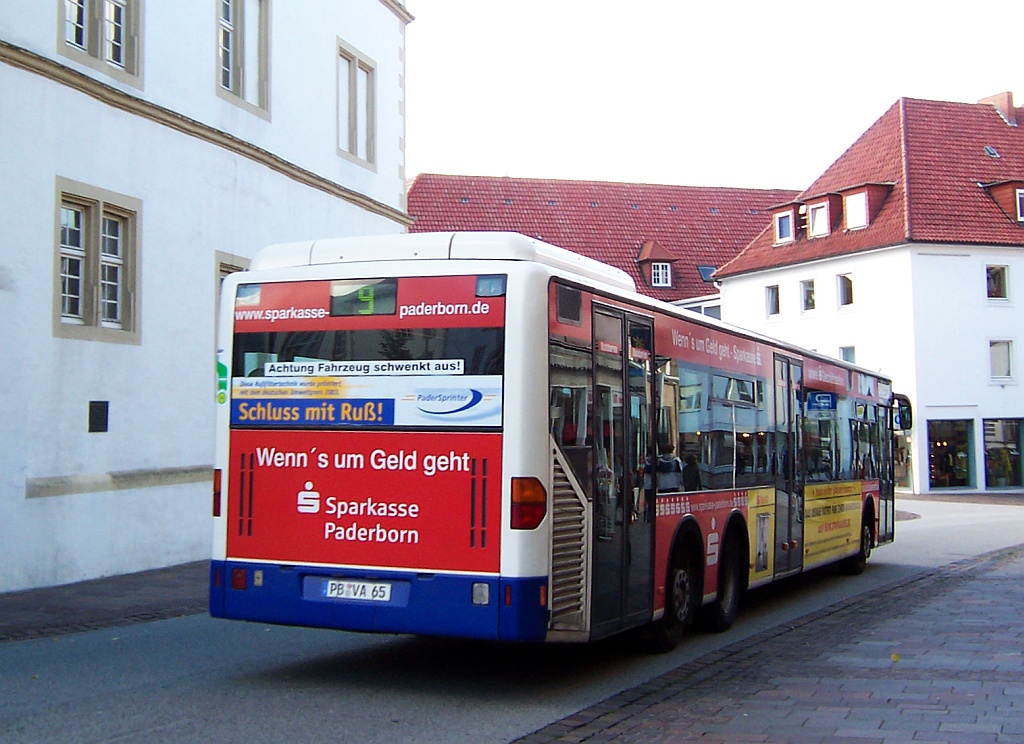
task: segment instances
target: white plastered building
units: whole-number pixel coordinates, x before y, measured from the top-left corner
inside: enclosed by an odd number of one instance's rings
[[[0,16],[0,267],[0,312],[8,355],[0,373],[0,538],[5,558],[0,565],[0,592],[37,587],[203,559],[209,552],[215,381],[215,311],[220,280],[266,244],[314,237],[396,233],[406,230],[404,154],[405,27],[411,19],[400,0],[358,0],[332,4],[313,0],[7,0]]]

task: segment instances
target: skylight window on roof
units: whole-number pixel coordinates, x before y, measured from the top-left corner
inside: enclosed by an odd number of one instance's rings
[[[713,278],[712,276],[717,267],[714,266],[698,265],[697,268],[702,280],[705,282],[712,282]]]
[[[1000,158],[1001,156],[999,152],[993,146],[986,145],[984,147],[984,151],[989,157],[996,158]]]
[[[466,204],[470,202],[470,199],[467,197],[462,197],[460,201],[461,201],[462,204]]]
[[[719,214],[720,212],[719,208],[715,207],[710,207],[708,211],[712,214]]]
[[[600,204],[596,201],[592,201],[591,200],[590,205],[593,208],[597,208],[599,205]]]
[[[556,201],[554,200],[548,200],[548,205],[550,206],[554,206],[556,205]]]

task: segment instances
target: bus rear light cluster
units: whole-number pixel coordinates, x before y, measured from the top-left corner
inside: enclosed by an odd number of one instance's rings
[[[547,501],[545,489],[537,478],[529,477],[512,477],[511,482],[511,525],[512,529],[531,530],[539,526],[546,514]]]
[[[243,568],[233,568],[231,571],[231,588],[237,590],[245,590],[247,587],[247,571]]]
[[[218,468],[214,469],[213,480],[213,487],[212,491],[213,499],[213,517],[221,517],[221,477],[222,471]]]

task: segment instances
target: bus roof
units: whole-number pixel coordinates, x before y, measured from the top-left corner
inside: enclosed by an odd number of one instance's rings
[[[257,252],[249,269],[253,271],[322,264],[391,261],[462,259],[532,261],[581,276],[620,289],[635,291],[635,282],[623,271],[585,256],[512,232],[449,232],[445,233],[418,233],[325,239],[270,245]]]

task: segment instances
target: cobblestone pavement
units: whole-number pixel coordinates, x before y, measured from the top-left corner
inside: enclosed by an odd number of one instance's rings
[[[706,655],[649,682],[616,695],[519,740],[521,744],[549,742],[674,742],[695,739],[708,742],[1024,742],[1024,549],[1024,545],[946,566],[873,595],[852,599]]]

